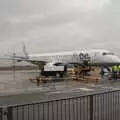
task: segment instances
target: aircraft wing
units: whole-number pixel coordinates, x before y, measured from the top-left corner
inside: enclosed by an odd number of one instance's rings
[[[65,61],[61,63],[59,60],[54,60],[44,61],[30,58],[30,57],[25,56],[25,57],[14,55],[9,55],[8,61],[9,60],[14,60],[18,62],[27,61],[25,62],[31,63],[40,67],[44,67],[43,66],[48,64],[49,65],[56,65],[57,66],[69,64],[65,62]]]
[[[40,67],[42,67],[46,64],[48,63],[44,61],[34,60],[33,60],[29,58],[18,56],[9,56],[11,57],[6,60],[14,60],[18,62],[26,61],[27,62],[31,63]]]
[[[25,60],[25,61],[36,65],[40,67],[45,66],[43,65],[48,64],[44,61],[40,61],[34,60]]]

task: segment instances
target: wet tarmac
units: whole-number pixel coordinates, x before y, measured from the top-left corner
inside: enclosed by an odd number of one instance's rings
[[[68,79],[63,80],[65,81],[57,82],[51,82],[43,84],[40,84],[40,86],[37,86],[37,85],[30,82],[29,79],[30,78],[34,76],[39,75],[38,71],[35,71],[31,70],[29,71],[15,71],[15,73],[12,71],[1,71],[0,74],[0,104],[1,106],[6,105],[22,104],[40,101],[45,101],[49,100],[65,98],[67,97],[78,96],[91,93],[111,90],[119,89],[120,87],[120,80],[114,81],[116,80],[108,80],[106,77],[105,80],[101,80],[100,82],[95,82],[89,81],[91,82],[85,82],[75,81]]]
[[[30,82],[29,78],[39,75],[38,71],[35,71],[32,70],[28,71],[0,71],[0,104],[1,108],[6,108],[11,107],[12,115],[12,119],[15,120],[24,120],[22,119],[29,120],[62,120],[79,120],[77,119],[84,120],[90,120],[90,113],[91,109],[90,105],[90,96],[83,97],[83,96],[98,93],[103,93],[109,91],[118,90],[120,89],[120,80],[114,81],[116,80],[108,80],[107,76],[102,80],[98,82],[88,81],[89,82],[74,81],[70,79],[64,79],[63,81],[55,82],[51,81],[48,83],[43,83],[38,86],[37,85]],[[120,118],[119,111],[120,113],[120,104],[119,100],[120,96],[120,92],[118,91],[118,92],[107,94],[95,95],[93,99],[93,106],[94,120],[105,120],[107,119],[112,120],[117,120],[117,118]],[[0,116],[0,118],[2,117],[4,116]]]

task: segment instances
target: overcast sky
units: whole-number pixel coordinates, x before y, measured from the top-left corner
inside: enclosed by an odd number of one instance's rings
[[[13,50],[17,51],[21,51],[21,44],[23,40],[27,47],[29,53],[46,52],[59,51],[68,50],[72,50],[82,48],[106,48],[115,49],[119,48],[120,44],[120,0],[0,0],[0,54],[5,54],[13,51]]]

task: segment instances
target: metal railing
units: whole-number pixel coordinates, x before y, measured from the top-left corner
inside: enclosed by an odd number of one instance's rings
[[[5,106],[0,109],[0,120],[119,120],[120,118],[120,99],[119,101],[120,95],[120,91],[118,90],[113,90],[115,91],[110,91],[99,93],[98,93],[87,95],[76,97],[69,98],[56,100],[47,101],[35,103],[21,105],[17,105]]]

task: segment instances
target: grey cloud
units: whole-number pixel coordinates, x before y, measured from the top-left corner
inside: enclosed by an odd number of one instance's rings
[[[4,9],[4,14],[3,20],[0,20],[0,39],[2,44],[0,46],[2,50],[0,51],[2,51],[6,50],[1,46],[5,45],[9,47],[17,46],[17,42],[19,47],[19,42],[21,42],[21,40],[25,40],[27,45],[30,52],[38,52],[57,51],[61,50],[79,48],[83,47],[85,48],[90,47],[88,48],[97,47],[106,47],[106,44],[108,44],[107,48],[108,47],[109,47],[113,44],[115,44],[117,48],[119,43],[119,41],[118,43],[120,37],[119,34],[120,25],[119,22],[120,17],[119,14],[120,11],[119,6],[119,1],[111,1],[111,4],[110,4],[102,9],[102,7],[98,9],[96,8],[91,10],[83,11],[83,7],[77,8],[79,7],[71,7],[72,5],[73,4],[69,5],[67,0],[65,0],[65,4],[64,4],[59,1],[54,0],[50,1],[47,0],[43,1],[39,1],[37,0],[33,2],[32,0],[19,1],[11,0],[11,2],[9,5],[7,10]],[[5,2],[4,5],[6,4]]]

